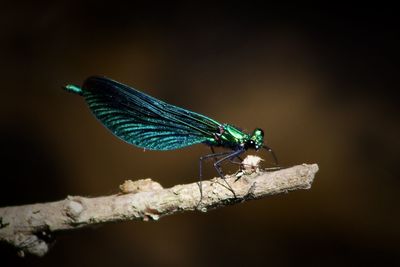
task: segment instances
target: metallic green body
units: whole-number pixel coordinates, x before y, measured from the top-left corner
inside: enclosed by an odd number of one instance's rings
[[[67,90],[67,91],[81,95],[83,94],[83,93],[82,89],[78,86],[70,84],[66,86],[65,85],[65,90]]]
[[[250,139],[249,135],[243,132],[234,126],[227,124],[222,124],[219,129],[219,133],[216,133],[213,138],[209,139],[209,144],[215,146],[222,146],[232,148],[240,147],[241,145],[245,143]]]
[[[255,149],[258,149],[262,147],[264,142],[264,135],[262,129],[255,129],[252,135],[247,134],[236,127],[232,125],[226,124],[222,124],[219,129],[219,133],[215,133],[213,138],[210,138],[207,143],[213,146],[221,146],[229,148],[235,150],[239,148],[243,148],[247,149],[249,145],[254,146]]]

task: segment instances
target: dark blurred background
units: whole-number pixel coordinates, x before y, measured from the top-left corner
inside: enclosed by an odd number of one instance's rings
[[[165,101],[202,113],[219,121],[234,124],[248,131],[258,126],[265,130],[267,143],[275,150],[283,166],[305,163],[319,163],[320,170],[310,191],[299,191],[203,213],[193,212],[166,217],[157,222],[128,222],[57,234],[55,247],[43,258],[18,258],[14,250],[4,244],[0,244],[1,266],[239,266],[258,265],[281,266],[326,266],[395,265],[400,251],[398,242],[400,237],[398,199],[400,180],[398,153],[400,146],[398,90],[398,51],[400,44],[397,25],[398,15],[394,7],[362,6],[339,6],[313,7],[286,5],[276,6],[255,2],[244,4],[184,1],[178,2],[133,1],[129,4],[97,1],[3,2],[0,13],[0,58],[1,92],[0,121],[1,167],[0,206],[59,200],[69,195],[97,196],[116,193],[123,180],[151,177],[166,186],[197,181],[198,157],[210,151],[201,145],[170,152],[142,151],[115,138],[91,115],[83,99],[60,89],[67,83],[80,83],[91,74],[104,75],[135,87]],[[216,175],[209,165],[207,177]]]

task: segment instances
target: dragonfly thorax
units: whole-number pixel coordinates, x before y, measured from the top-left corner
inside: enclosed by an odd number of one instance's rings
[[[263,142],[264,132],[260,129],[255,129],[251,135],[246,133],[234,126],[228,124],[224,124],[219,127],[218,132],[214,133],[214,137],[213,140],[212,145],[217,146],[221,146],[230,148],[235,150],[239,149],[243,149],[245,150],[249,149],[253,149],[257,150],[263,147]]]

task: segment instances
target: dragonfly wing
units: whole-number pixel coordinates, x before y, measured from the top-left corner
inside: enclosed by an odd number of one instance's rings
[[[152,97],[132,88],[107,78],[101,77],[90,77],[85,82],[83,86],[83,94],[90,108],[96,117],[114,134],[121,139],[136,146],[151,150],[169,150],[176,149],[207,141],[218,129],[219,123],[203,115],[174,106]]]

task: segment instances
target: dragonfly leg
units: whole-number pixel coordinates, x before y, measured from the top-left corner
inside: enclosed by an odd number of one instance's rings
[[[220,165],[223,161],[228,160],[232,161],[235,158],[240,156],[245,150],[237,150],[220,159],[214,163],[214,166],[216,170],[220,176],[225,182],[229,189],[233,194],[236,199],[236,195],[234,191],[227,181],[226,182],[225,177],[223,174],[220,170]]]
[[[242,164],[243,159],[239,156],[236,156],[237,160],[238,158],[240,162],[236,161],[233,160],[236,158],[231,158],[229,161],[234,164]],[[215,147],[211,146],[210,147],[212,154],[215,154],[214,148]],[[217,162],[218,158],[217,160],[217,157],[214,157],[214,161]],[[220,171],[222,172],[222,170],[220,167]]]
[[[213,146],[210,146],[211,154],[216,154]],[[214,162],[216,162],[218,160],[218,156],[215,156],[214,158]]]
[[[229,159],[230,162],[234,164],[242,165],[243,159],[239,156],[237,156],[234,158]],[[235,161],[235,159],[239,159],[239,161]]]
[[[212,153],[210,154],[216,154],[213,146],[210,146],[211,151]],[[217,161],[217,157],[214,157],[214,160]]]
[[[225,156],[229,154],[231,154],[231,152],[219,152],[221,153],[216,153],[205,155],[206,156],[201,156],[199,160],[199,180],[200,198],[200,203],[201,201],[203,196],[202,187],[202,166],[203,160],[214,157],[214,159],[217,159],[218,157]],[[213,149],[212,150],[213,152]]]
[[[238,159],[240,160],[238,161],[233,160],[236,158],[230,158],[229,161],[234,164],[240,165],[240,169],[242,166],[243,159],[239,156],[236,156],[237,160]],[[214,148],[215,147],[211,146],[210,147],[212,154],[216,154],[214,150]],[[219,167],[219,171],[220,171],[219,175],[221,176],[221,174],[220,174],[221,172],[223,177],[223,171],[220,165]],[[217,162],[218,159],[216,155],[214,158],[214,162]]]
[[[235,157],[237,158],[232,158],[228,160],[233,164],[239,165],[239,172],[243,170],[244,168],[243,159],[239,156]],[[238,161],[234,160],[236,159],[240,160]]]
[[[213,146],[210,146],[210,147],[212,154],[216,154]],[[214,158],[214,162],[217,162],[218,158],[218,156],[215,156]],[[223,172],[221,166],[219,169],[222,174]],[[230,153],[231,152],[226,152],[226,154]]]

